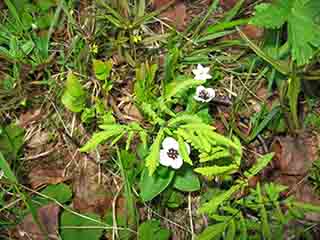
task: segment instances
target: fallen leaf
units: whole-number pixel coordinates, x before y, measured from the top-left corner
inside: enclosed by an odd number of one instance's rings
[[[296,137],[284,136],[286,137],[277,137],[273,142],[271,148],[275,155],[273,162],[274,166],[283,174],[292,175],[305,175],[311,167],[313,162],[318,159],[318,152],[319,140],[314,134],[310,133],[302,132]]]
[[[48,234],[49,240],[54,239],[54,240],[58,239],[58,219],[60,208],[57,204],[49,204],[38,209],[37,212],[38,219],[42,226],[44,231]],[[35,222],[31,214],[28,214],[21,223],[17,226],[15,230],[15,234],[19,240],[45,240],[46,237],[39,227]]]
[[[144,119],[141,113],[137,107],[135,105],[131,104],[126,104],[123,108],[123,112],[127,115],[136,120],[140,122],[143,122]]]
[[[67,179],[64,175],[64,170],[62,169],[52,169],[41,168],[41,167],[31,171],[28,176],[29,177],[29,181],[33,189],[36,189],[44,185],[53,184],[57,184],[66,181]]]
[[[185,29],[186,25],[186,8],[185,4],[181,2],[181,3],[176,4],[174,7],[169,9],[161,14],[160,13],[160,17],[164,20],[165,20],[170,24],[177,28],[177,30],[182,31]]]
[[[25,127],[31,123],[40,119],[42,115],[41,109],[40,108],[33,111],[29,111],[24,113],[20,115],[19,122],[21,127]]]
[[[27,147],[32,148],[38,148],[44,145],[46,145],[49,139],[49,133],[45,131],[39,131],[35,133],[27,143]]]
[[[75,178],[73,184],[74,193],[73,204],[73,208],[82,213],[95,213],[101,216],[104,216],[108,210],[112,209],[112,204],[113,198],[111,192],[108,188],[106,184],[99,183],[98,178],[99,169],[97,164],[92,161],[90,161],[85,157],[82,159],[84,163],[80,170],[79,174]]]
[[[152,2],[152,6],[156,9],[158,9],[164,6],[172,1],[173,0],[152,0],[154,1],[150,1]],[[175,2],[177,2],[176,0]]]

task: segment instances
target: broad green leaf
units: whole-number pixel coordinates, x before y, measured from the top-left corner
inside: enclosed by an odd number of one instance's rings
[[[2,134],[0,134],[0,150],[4,156],[8,161],[12,161],[16,159],[20,150],[23,145],[24,141],[24,129],[20,127],[15,124],[10,124],[2,129]]]
[[[160,174],[159,170],[152,175],[150,176],[148,169],[145,168],[142,173],[139,186],[140,186],[140,197],[141,197],[143,201],[150,201],[157,196],[164,190],[166,189],[172,180],[176,172],[170,169],[166,169],[166,173],[164,174]]]
[[[149,175],[152,175],[155,171],[157,168],[157,167],[159,164],[160,150],[162,142],[164,136],[164,132],[163,129],[160,129],[156,138],[150,148],[150,152],[146,159],[146,166],[149,172]]]
[[[18,181],[11,169],[9,164],[8,163],[5,159],[1,152],[0,153],[0,169],[4,172],[4,176],[8,178],[12,183],[18,183]]]
[[[320,15],[320,1],[316,0],[278,0],[271,3],[264,3],[257,6],[255,16],[251,19],[250,23],[258,26],[270,28],[279,28],[287,22],[288,34],[288,40],[291,46],[291,52],[293,60],[296,61],[299,66],[307,64],[315,52],[316,48],[320,47],[320,28],[319,23],[315,21]]]
[[[94,58],[93,63],[93,67],[96,78],[102,81],[106,81],[106,80],[109,76],[112,69],[112,61],[109,61],[111,60],[105,62],[100,60],[95,60]]]
[[[274,4],[264,3],[260,4],[255,7],[256,12],[255,13],[254,17],[250,20],[250,24],[252,24],[263,27],[272,28],[278,28],[282,26],[287,20],[290,14],[290,11],[293,4],[295,0],[278,0],[273,3]]]
[[[184,192],[191,192],[200,190],[200,182],[198,176],[195,174],[193,172],[191,168],[184,168],[177,173],[174,180],[173,186],[177,189]]]
[[[70,71],[68,74],[66,83],[66,87],[64,93],[62,97],[62,102],[70,111],[75,112],[80,112],[84,109],[86,100],[86,98],[85,100],[86,94],[78,78]]]
[[[94,133],[90,140],[82,147],[80,149],[81,152],[88,152],[95,149],[99,144],[119,135],[123,133],[124,129],[122,126],[120,126],[114,125],[114,128],[111,130]]]
[[[170,237],[170,231],[167,229],[162,228],[160,225],[160,221],[158,220],[149,220],[144,222],[139,226],[138,231],[138,240],[168,240]]]
[[[54,199],[60,203],[63,204],[71,200],[72,196],[72,192],[71,188],[67,185],[63,183],[59,183],[61,184],[53,185],[49,185],[44,189],[40,192],[42,194],[52,199]],[[41,202],[41,206],[42,205],[48,204],[51,200],[46,198],[43,198],[39,196],[38,195],[34,201]]]
[[[218,237],[222,235],[225,230],[227,226],[227,223],[225,222],[223,223],[219,223],[212,225],[209,226],[195,239],[200,240],[208,240],[219,239]]]
[[[63,240],[76,240],[74,239],[81,240],[99,240],[103,232],[103,225],[99,223],[100,219],[96,214],[81,214],[84,216],[82,217],[74,214],[67,211],[63,211],[61,218],[61,236]]]

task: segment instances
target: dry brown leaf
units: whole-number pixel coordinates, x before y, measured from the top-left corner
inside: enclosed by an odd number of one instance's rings
[[[50,169],[40,167],[31,171],[28,176],[29,177],[29,181],[33,189],[36,189],[44,185],[51,184],[57,184],[66,181],[67,179],[64,175],[64,170],[62,169],[54,169],[50,168]]]
[[[79,174],[75,178],[73,184],[74,193],[73,206],[78,212],[83,213],[95,213],[104,216],[107,211],[111,209],[113,200],[111,192],[106,185],[98,182],[98,177],[99,169],[97,164],[84,158],[82,167]]]
[[[177,28],[177,30],[182,31],[185,29],[186,25],[186,7],[184,3],[180,2],[173,7],[167,10],[161,14],[160,15],[161,18],[166,21],[170,24]]]
[[[152,6],[156,9],[158,9],[164,6],[172,1],[173,0],[153,0],[152,2]]]
[[[60,208],[57,204],[49,204],[38,209],[37,211],[38,219],[42,226],[44,231],[48,234],[49,240],[58,239],[58,220]],[[31,214],[28,214],[24,219],[22,223],[19,224],[15,230],[15,234],[19,240],[45,240],[46,238],[43,233],[39,228],[39,226],[35,223],[33,218]]]
[[[131,104],[126,104],[123,108],[123,112],[127,115],[136,120],[140,122],[143,122],[144,119],[141,113],[137,107],[135,105]]]
[[[28,142],[27,145],[27,147],[32,148],[38,148],[46,144],[48,144],[47,143],[49,139],[49,133],[45,131],[39,131],[35,133]]]
[[[273,162],[274,166],[279,169],[282,174],[293,175],[305,175],[311,167],[313,162],[318,159],[318,150],[319,142],[317,138],[313,133],[301,133],[296,137],[292,137],[288,136],[284,137],[277,137],[274,141],[271,148],[275,155]]]
[[[40,108],[32,111],[29,111],[20,115],[19,122],[21,127],[25,127],[31,123],[40,119],[42,115],[41,110]]]

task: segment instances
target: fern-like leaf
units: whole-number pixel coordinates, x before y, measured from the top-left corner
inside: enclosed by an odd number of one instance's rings
[[[164,135],[164,132],[162,128],[158,133],[158,134],[153,144],[151,145],[150,152],[146,159],[146,166],[148,169],[150,177],[154,173],[156,169],[159,164],[159,160],[161,143],[163,139]]]

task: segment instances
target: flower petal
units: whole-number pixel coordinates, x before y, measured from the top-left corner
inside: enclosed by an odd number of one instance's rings
[[[196,95],[195,94],[194,99],[197,101],[201,102],[205,102],[207,101],[202,98]]]
[[[201,85],[197,87],[196,90],[196,94],[198,97],[200,93],[204,90],[205,90],[207,89],[203,86]]]
[[[208,74],[210,70],[210,67],[204,67],[202,70],[203,75],[204,74]]]
[[[174,138],[170,137],[166,137],[163,141],[162,143],[162,147],[165,151],[166,150],[173,148],[173,149],[177,150],[179,149],[179,145],[178,143]]]
[[[174,169],[179,169],[183,164],[183,160],[180,155],[175,159],[176,160],[171,161],[171,167]]]
[[[204,68],[201,64],[197,64],[197,70],[200,70],[202,72]]]
[[[186,148],[189,155],[191,151],[191,149],[188,143],[185,142]]]
[[[212,77],[210,74],[206,73],[205,74],[204,73],[202,77],[205,79],[203,80],[205,80],[213,78]]]
[[[207,88],[206,91],[207,91],[209,96],[210,96],[211,99],[215,97],[215,90],[212,88]]]
[[[160,161],[159,161],[161,165],[165,166],[169,167],[167,166],[171,166],[172,159],[167,155],[167,151],[162,149],[161,151],[160,149]]]

